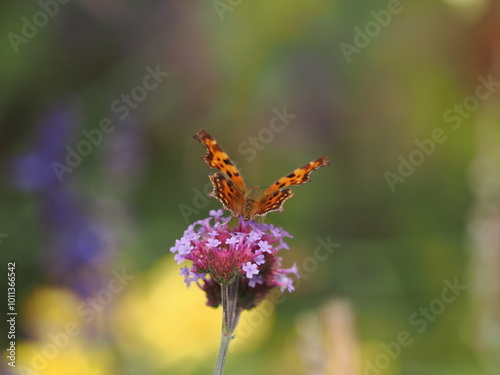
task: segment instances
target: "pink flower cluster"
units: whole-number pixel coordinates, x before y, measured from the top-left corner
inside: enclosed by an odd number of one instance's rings
[[[195,222],[188,227],[181,239],[176,240],[175,246],[171,247],[170,251],[175,254],[175,259],[179,265],[186,260],[192,261],[192,266],[181,268],[181,273],[188,287],[193,281],[206,292],[209,306],[218,306],[221,301],[219,284],[232,284],[238,277],[238,294],[237,307],[243,309],[250,309],[256,306],[267,294],[270,290],[276,287],[290,292],[294,290],[293,281],[290,275],[299,276],[296,264],[289,268],[281,268],[282,258],[277,256],[278,251],[282,249],[290,249],[284,241],[285,237],[292,237],[288,232],[271,224],[260,224],[253,221],[245,221],[241,218],[234,228],[229,227],[230,218],[224,218],[222,209],[217,211],[211,210],[209,218]]]

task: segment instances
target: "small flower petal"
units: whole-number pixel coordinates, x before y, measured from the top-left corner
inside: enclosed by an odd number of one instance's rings
[[[257,275],[248,280],[248,285],[252,288],[253,288],[258,284],[263,284],[264,282],[264,281],[262,277],[263,276]]]
[[[194,247],[195,246],[189,245],[182,245],[178,247],[178,254],[183,255],[188,255],[190,252]]]
[[[265,258],[263,254],[260,254],[254,258],[254,262],[258,265],[264,264],[265,262]]]
[[[289,277],[284,274],[282,274],[277,278],[278,280],[277,281],[280,288],[280,290],[282,293],[285,289],[289,291],[287,292],[291,292],[295,290],[294,286],[293,285],[293,280]]]
[[[180,264],[186,260],[184,256],[181,254],[177,254],[174,256],[174,260],[176,260],[177,264]]]
[[[250,262],[247,262],[242,268],[243,271],[246,272],[246,277],[250,279],[254,276],[252,275],[257,275],[259,272],[258,268],[257,270],[257,265]]]
[[[220,217],[222,217],[224,212],[222,211],[224,210],[220,209],[218,210],[210,210],[209,213],[210,216],[214,217],[214,218],[216,221],[220,219]]]
[[[289,273],[293,274],[298,278],[300,278],[300,273],[299,275],[298,268],[296,262],[295,262],[292,267],[291,267],[287,269],[282,269],[282,272],[285,273]]]
[[[179,269],[181,270],[180,275],[185,277],[189,276],[189,272],[190,272],[188,267],[186,266]]]
[[[229,245],[233,245],[239,243],[240,239],[240,236],[237,234],[231,234],[233,235],[224,242]]]
[[[261,239],[262,235],[262,234],[254,230],[255,231],[250,232],[248,236],[248,241],[255,242],[256,242]]]
[[[281,231],[279,227],[272,227],[270,230],[271,233],[274,237],[279,238],[281,237]]]
[[[221,243],[222,242],[217,239],[211,238],[209,238],[206,242],[207,247],[212,248],[217,248]]]
[[[261,251],[264,252],[271,253],[272,246],[266,241],[261,241],[263,240],[259,241],[258,245]]]

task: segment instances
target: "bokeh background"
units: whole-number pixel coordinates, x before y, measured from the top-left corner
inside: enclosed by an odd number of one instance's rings
[[[500,2],[483,0],[302,1],[130,1],[41,1],[1,3],[0,118],[0,248],[2,280],[6,281],[8,261],[16,263],[16,369],[9,367],[5,349],[1,358],[2,374],[78,375],[123,374],[211,374],[219,341],[221,310],[206,307],[204,294],[195,287],[186,289],[169,249],[189,223],[205,217],[221,204],[206,197],[209,170],[200,158],[205,149],[191,137],[202,127],[212,133],[252,183],[264,186],[322,154],[329,154],[333,165],[313,172],[313,182],[294,189],[295,197],[285,203],[285,212],[268,214],[266,221],[283,227],[294,235],[283,264],[298,263],[302,277],[295,292],[244,315],[228,359],[227,374],[442,375],[498,374],[500,370],[500,111]],[[8,348],[6,314],[2,319],[2,349]],[[8,305],[5,283],[2,306]]]

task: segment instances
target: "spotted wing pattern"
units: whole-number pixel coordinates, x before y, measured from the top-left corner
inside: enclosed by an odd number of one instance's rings
[[[213,190],[208,196],[218,199],[223,205],[226,210],[230,211],[233,216],[237,217],[242,215],[242,208],[244,204],[245,200],[245,194],[240,189],[236,187],[232,180],[230,179],[224,174],[220,172],[216,172],[215,174],[209,176],[211,182],[213,186]]]
[[[193,137],[203,144],[207,150],[207,154],[202,157],[210,168],[219,170],[214,174],[209,176],[213,186],[213,191],[209,194],[220,201],[225,209],[231,212],[234,217],[242,216],[246,220],[251,220],[256,216],[261,216],[274,211],[283,211],[283,203],[294,195],[288,186],[304,184],[309,181],[311,172],[319,168],[330,164],[327,156],[323,156],[294,171],[278,180],[261,193],[256,188],[248,189],[238,169],[212,136],[202,129]]]
[[[211,197],[214,197],[222,203],[225,209],[229,210],[233,216],[240,216],[247,188],[245,183],[239,171],[233,163],[226,152],[224,152],[215,139],[205,130],[202,129],[193,137],[204,145],[207,150],[207,154],[202,157],[206,162],[209,167],[220,171],[209,176],[213,186],[213,190],[210,194]]]
[[[202,129],[193,137],[202,143],[207,150],[207,154],[202,157],[210,168],[217,169],[226,175],[233,183],[238,188],[243,191],[246,189],[245,183],[240,173],[226,152],[218,145],[216,140],[206,131]]]
[[[330,165],[328,158],[329,157],[325,155],[297,169],[285,176],[281,178],[266,189],[263,193],[256,207],[255,215],[263,215],[269,212],[276,211],[283,211],[283,204],[285,200],[291,198],[293,195],[289,186],[296,185],[300,185],[310,181],[310,174],[315,170],[321,167]]]

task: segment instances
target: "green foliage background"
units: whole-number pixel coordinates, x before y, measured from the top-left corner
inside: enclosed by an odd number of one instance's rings
[[[19,306],[43,285],[73,289],[72,276],[57,261],[65,255],[50,248],[59,232],[46,226],[44,195],[37,189],[20,188],[11,167],[17,158],[36,149],[42,121],[53,106],[62,102],[78,115],[66,145],[75,148],[83,138],[81,131],[97,129],[102,118],[110,117],[116,126],[72,172],[64,174],[64,182],[84,214],[109,228],[115,243],[100,261],[91,265],[104,280],[110,268],[124,266],[140,278],[147,279],[159,262],[175,263],[169,249],[191,221],[206,217],[209,210],[221,207],[217,201],[204,199],[209,170],[199,158],[205,151],[192,137],[200,128],[208,129],[238,164],[249,182],[263,186],[318,156],[329,154],[332,165],[312,173],[313,182],[293,189],[296,196],[285,204],[285,213],[270,213],[265,221],[280,225],[293,234],[292,250],[284,255],[287,263],[301,262],[315,251],[318,237],[342,244],[327,261],[321,262],[276,311],[268,336],[251,350],[230,354],[227,373],[303,374],[290,348],[297,341],[296,320],[305,313],[316,313],[331,298],[345,298],[353,307],[361,366],[380,352],[379,344],[393,342],[403,330],[411,332],[414,342],[381,374],[481,374],[481,350],[475,345],[474,302],[469,288],[419,334],[409,322],[409,316],[440,296],[447,280],[470,286],[471,249],[467,226],[473,204],[470,183],[470,165],[476,151],[475,124],[483,104],[454,131],[443,113],[474,93],[478,76],[489,76],[475,65],[480,56],[474,31],[490,8],[487,1],[455,5],[450,1],[400,1],[401,10],[369,40],[369,44],[347,57],[341,43],[355,44],[356,26],[363,30],[375,19],[373,13],[387,9],[388,1],[242,1],[238,2],[112,1],[103,3],[77,0],[60,5],[57,13],[26,43],[13,47],[8,33],[22,34],[23,17],[32,18],[40,9],[39,3],[4,2],[0,7],[0,35],[4,35],[0,65],[0,161],[2,168],[0,231],[9,235],[1,243],[2,267],[14,259],[17,265]],[[87,339],[114,353],[110,371],[117,374],[209,374],[216,353],[212,352],[188,365],[155,366],[155,358],[127,359],[117,338],[109,339],[105,323],[101,334]],[[121,121],[110,105],[142,82],[147,66],[158,66],[170,75]],[[429,139],[435,128],[442,128],[447,137],[410,175],[390,189],[384,173],[398,173],[399,155],[407,159],[416,148],[415,140]],[[271,119],[284,107],[295,116],[285,128],[266,139]],[[19,317],[19,342],[35,340],[27,313]],[[260,142],[251,161],[248,157],[249,136]],[[208,310],[200,293],[199,316]],[[191,342],[193,352],[203,350]]]

